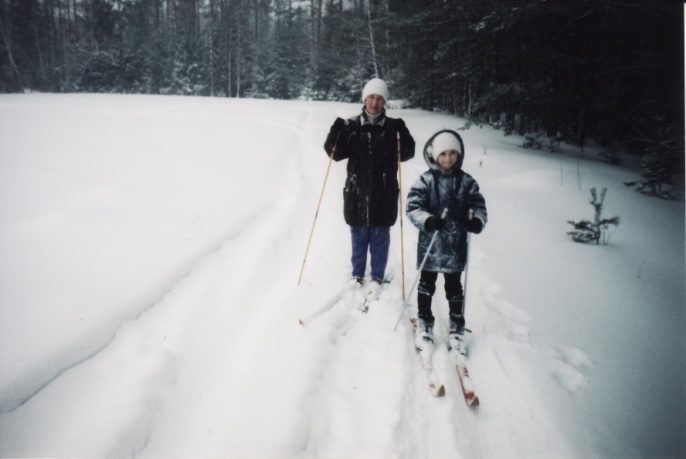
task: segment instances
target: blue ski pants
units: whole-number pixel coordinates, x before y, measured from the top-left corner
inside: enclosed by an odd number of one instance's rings
[[[351,226],[352,246],[352,264],[353,270],[352,274],[353,278],[365,278],[368,251],[371,256],[370,264],[371,266],[371,276],[383,281],[387,264],[390,244],[390,227],[373,227]]]

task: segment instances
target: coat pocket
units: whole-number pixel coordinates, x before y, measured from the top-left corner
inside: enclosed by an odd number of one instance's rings
[[[389,176],[388,174],[384,173],[382,177],[382,188],[379,201],[379,212],[381,224],[385,226],[390,226],[394,224],[397,218],[398,212],[399,186],[395,176]]]
[[[360,226],[359,218],[356,216],[357,212],[359,195],[359,189],[357,185],[357,175],[348,176],[343,192],[344,204],[344,216],[346,223],[352,226]]]

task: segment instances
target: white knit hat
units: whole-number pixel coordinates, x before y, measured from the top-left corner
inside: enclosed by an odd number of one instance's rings
[[[437,160],[438,156],[443,152],[449,150],[453,150],[457,151],[461,156],[462,154],[461,146],[457,137],[453,134],[449,132],[442,132],[435,137],[432,142],[432,147],[431,154],[434,160]]]
[[[389,98],[387,86],[384,80],[377,78],[375,78],[366,83],[362,93],[362,101],[364,102],[368,96],[376,94],[384,98],[384,101],[388,101]]]

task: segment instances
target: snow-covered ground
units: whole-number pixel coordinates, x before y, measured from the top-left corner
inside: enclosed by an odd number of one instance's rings
[[[686,457],[684,204],[643,196],[621,183],[638,176],[634,170],[600,163],[588,149],[583,159],[569,146],[562,155],[521,149],[523,140],[486,127],[462,131],[467,150],[464,168],[477,179],[487,200],[490,224],[472,242],[467,305],[471,371],[482,405],[474,411],[466,407],[441,337],[433,360],[446,389],[445,398],[432,398],[414,350],[407,320],[394,332],[402,301],[399,224],[394,227],[388,275],[394,277],[367,315],[359,313],[350,294],[327,313],[299,325],[349,280],[349,231],[342,219],[343,162],[332,165],[301,285],[297,281],[328,162],[321,145],[335,117],[357,114],[358,104],[136,96],[31,94],[0,97],[0,457],[176,457],[581,458]],[[425,165],[420,151],[427,139],[440,128],[461,128],[465,120],[416,110],[390,110],[390,116],[403,118],[417,141],[417,156],[402,168],[403,198]],[[608,187],[604,216],[622,217],[607,246],[581,245],[569,240],[567,220],[593,217],[589,187]],[[404,218],[405,281],[407,290],[415,276],[417,230]],[[440,319],[448,315],[441,285],[433,303]]]

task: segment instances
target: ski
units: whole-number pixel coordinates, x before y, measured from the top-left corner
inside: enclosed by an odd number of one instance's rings
[[[451,345],[450,334],[446,343],[448,348],[449,354],[457,371],[463,395],[468,406],[473,408],[478,407],[480,403],[479,399],[474,390],[474,385],[468,370],[466,353],[464,345],[459,349]],[[449,324],[447,320],[445,326],[447,332],[449,329]]]
[[[467,364],[467,358],[456,349],[451,349],[448,343],[449,350],[449,354],[452,358],[456,368],[464,397],[468,406],[472,407],[476,407],[480,404],[479,399],[475,392],[473,382],[470,376]]]
[[[475,392],[472,380],[469,373],[465,357],[460,354],[457,358],[456,367],[465,400],[468,406],[473,407],[479,406],[480,402],[478,397]]]
[[[340,291],[333,295],[329,301],[319,309],[315,311],[305,318],[303,319],[299,319],[299,324],[304,327],[312,320],[317,318],[323,315],[335,306],[348,292],[360,296],[361,304],[358,309],[364,313],[367,313],[371,303],[378,300],[380,293],[380,287],[375,295],[365,294],[362,291],[362,286],[350,283],[343,286]],[[392,278],[383,281],[384,284],[389,284]]]
[[[422,366],[426,374],[431,394],[436,397],[441,397],[445,395],[445,389],[443,384],[441,384],[437,374],[434,369],[432,361],[432,356],[434,348],[433,346],[422,350],[415,345],[415,349]],[[417,322],[416,318],[411,318],[410,320],[413,330],[413,336],[416,335]]]
[[[309,321],[318,317],[325,313],[341,300],[345,293],[351,289],[347,286],[344,286],[341,290],[334,295],[323,307],[318,310],[314,312],[304,319],[299,319],[299,324],[304,327]]]

